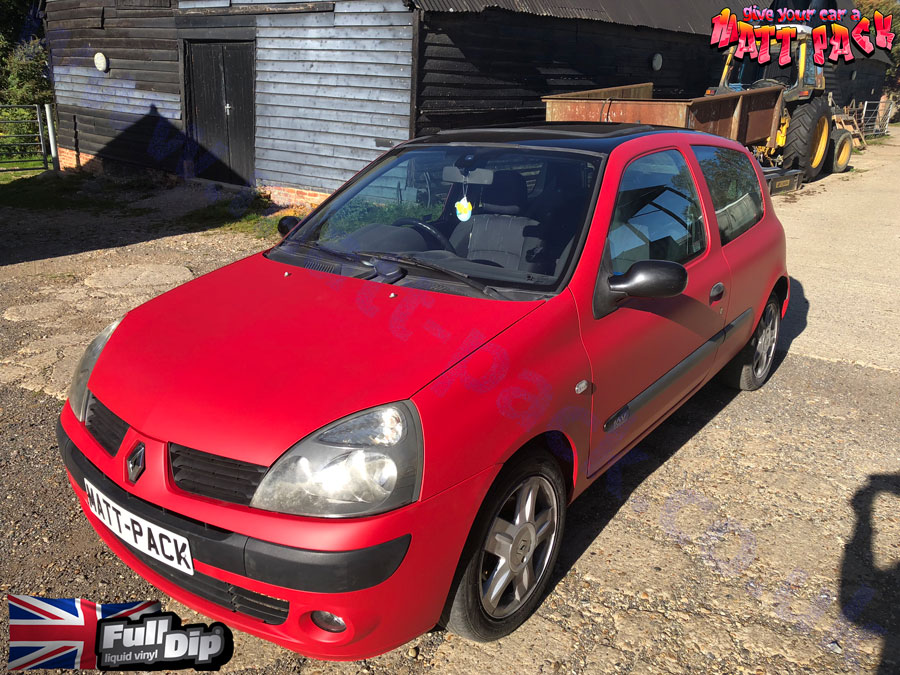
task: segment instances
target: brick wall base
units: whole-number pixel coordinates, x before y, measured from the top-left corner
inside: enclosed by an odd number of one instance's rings
[[[313,208],[317,206],[329,196],[328,194],[304,189],[290,187],[265,185],[259,187],[260,191],[268,194],[270,199],[276,204],[287,207]]]
[[[103,173],[103,162],[93,155],[62,147],[58,147],[58,157],[61,170],[85,170],[95,174]]]
[[[297,207],[301,209],[310,209],[316,207],[330,195],[310,190],[292,187],[269,185],[260,185],[257,190],[268,195],[272,202],[280,206],[289,207]],[[61,170],[86,170],[96,175],[113,171],[119,163],[82,152],[67,148],[59,147],[57,151]],[[160,173],[152,169],[146,169],[147,172]],[[129,166],[130,173],[134,171],[135,167]]]

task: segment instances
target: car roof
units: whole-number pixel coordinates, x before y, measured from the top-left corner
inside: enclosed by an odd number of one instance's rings
[[[628,123],[574,122],[539,122],[441,131],[435,134],[417,138],[407,143],[405,147],[429,144],[462,144],[495,143],[588,151],[607,154],[617,146],[631,139],[652,134],[663,133],[706,134],[680,128]]]

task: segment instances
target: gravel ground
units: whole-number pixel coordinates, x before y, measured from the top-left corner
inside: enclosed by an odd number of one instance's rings
[[[900,305],[898,298],[900,247],[894,206],[899,198],[900,142],[892,140],[854,158],[855,172],[827,177],[775,203],[788,234],[793,296],[774,376],[760,392],[736,395],[713,382],[573,504],[553,589],[537,613],[518,632],[494,644],[477,645],[437,630],[383,656],[362,662],[333,664],[306,659],[240,632],[227,672],[304,673],[418,672],[607,673],[899,673],[900,661],[900,447],[897,418],[900,411]],[[8,248],[0,253],[0,544],[7,552],[0,563],[0,590],[108,602],[157,598],[161,595],[111,555],[81,515],[61,465],[53,431],[68,379],[84,346],[101,327],[130,307],[181,282],[263,247],[264,243],[241,234],[182,232],[168,225],[173,210],[189,211],[209,195],[179,187],[146,200],[146,214],[131,217],[111,210],[92,214],[0,209],[0,227]],[[0,651],[6,651],[8,613],[4,602],[0,623]],[[189,609],[159,598],[188,621],[201,619]]]

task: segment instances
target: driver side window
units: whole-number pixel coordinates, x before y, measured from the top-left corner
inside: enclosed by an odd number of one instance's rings
[[[706,238],[701,209],[693,179],[683,156],[677,150],[667,150],[654,153],[635,160],[623,171],[608,239],[614,274],[623,274],[636,262],[643,260],[665,260],[684,263],[702,253],[706,247]]]

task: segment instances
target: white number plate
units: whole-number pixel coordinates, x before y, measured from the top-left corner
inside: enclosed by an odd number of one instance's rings
[[[194,573],[193,563],[188,540],[184,537],[149,522],[115,503],[85,479],[84,481],[90,509],[114,534],[133,547],[163,563],[190,575]]]

